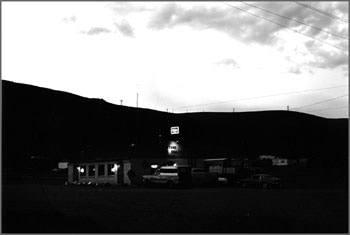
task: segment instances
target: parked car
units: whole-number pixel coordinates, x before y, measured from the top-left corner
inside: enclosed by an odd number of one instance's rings
[[[273,187],[278,188],[282,186],[281,179],[277,177],[272,176],[267,174],[255,174],[251,176],[251,177],[240,180],[236,183],[242,187],[255,187],[268,188]]]
[[[168,188],[172,188],[175,186],[190,186],[192,183],[191,167],[186,165],[182,165],[184,166],[164,166],[157,169],[153,175],[143,175],[142,178],[144,185],[148,186],[149,185],[153,184],[164,185],[168,187]]]

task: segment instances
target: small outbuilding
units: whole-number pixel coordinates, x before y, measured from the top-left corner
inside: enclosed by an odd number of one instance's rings
[[[103,184],[108,183],[114,185],[130,185],[130,180],[128,176],[128,173],[130,169],[130,162],[127,160],[106,160],[100,161],[94,160],[96,161],[81,161],[72,163],[68,163],[68,183],[73,184],[73,183],[92,184]]]

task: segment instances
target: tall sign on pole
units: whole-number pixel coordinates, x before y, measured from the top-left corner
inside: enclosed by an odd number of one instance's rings
[[[171,127],[170,130],[171,135],[174,135],[179,134],[179,126],[173,126],[175,127]]]

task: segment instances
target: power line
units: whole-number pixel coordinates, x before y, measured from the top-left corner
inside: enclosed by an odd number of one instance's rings
[[[312,92],[316,91],[332,89],[343,87],[349,87],[346,85],[340,85],[342,86],[337,86],[324,88],[314,89],[298,91],[283,93],[269,95],[254,97],[245,98],[241,99],[232,100],[224,101],[209,103],[200,104],[187,106],[173,107],[176,109],[188,108],[200,106],[208,106],[218,104],[233,102],[238,101],[248,100],[264,98],[276,96],[288,95],[293,94],[308,92]]]
[[[288,29],[294,32],[302,35],[313,39],[321,42],[328,45],[341,50],[348,51],[343,48],[339,47],[324,41],[300,32],[296,30],[290,28],[284,25],[266,18],[263,17],[252,13],[237,7],[231,5],[227,3],[223,2],[225,4],[231,7],[249,14],[254,16],[265,20],[280,26],[284,28]]]
[[[328,108],[323,109],[311,110],[307,112],[313,112],[327,110],[332,110],[336,109],[349,108],[349,106],[342,106],[338,107]]]
[[[241,3],[245,4],[247,5],[258,9],[269,13],[280,17],[285,19],[293,21],[304,25],[312,28],[323,32],[331,35],[334,36],[342,38],[347,40],[349,39],[345,37],[340,35],[334,34],[330,32],[311,25],[306,24],[300,21],[296,20],[292,18],[286,17],[270,11],[254,5],[252,4],[246,3],[241,1]]]
[[[280,110],[285,109],[285,106],[274,106],[274,107],[258,108],[254,107],[250,108],[240,108],[238,107],[236,111],[238,110],[242,111],[249,110]]]
[[[303,108],[312,106],[323,103],[331,101],[337,99],[348,96],[347,94],[345,95],[339,96],[329,99],[319,102],[314,103],[307,105],[295,108],[294,109],[294,110],[298,109],[302,109]]]
[[[344,19],[337,16],[328,12],[324,11],[314,7],[310,6],[310,5],[299,2],[294,2],[299,5],[310,9],[315,11],[319,13],[327,16],[331,18],[336,19],[340,21],[348,23],[348,19]]]

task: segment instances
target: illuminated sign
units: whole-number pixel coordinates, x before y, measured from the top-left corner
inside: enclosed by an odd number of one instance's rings
[[[170,131],[172,135],[177,134],[179,134],[179,126],[173,126],[175,127],[171,127]]]
[[[168,146],[168,154],[179,154],[181,150],[180,147],[177,142],[173,141],[172,140]]]

